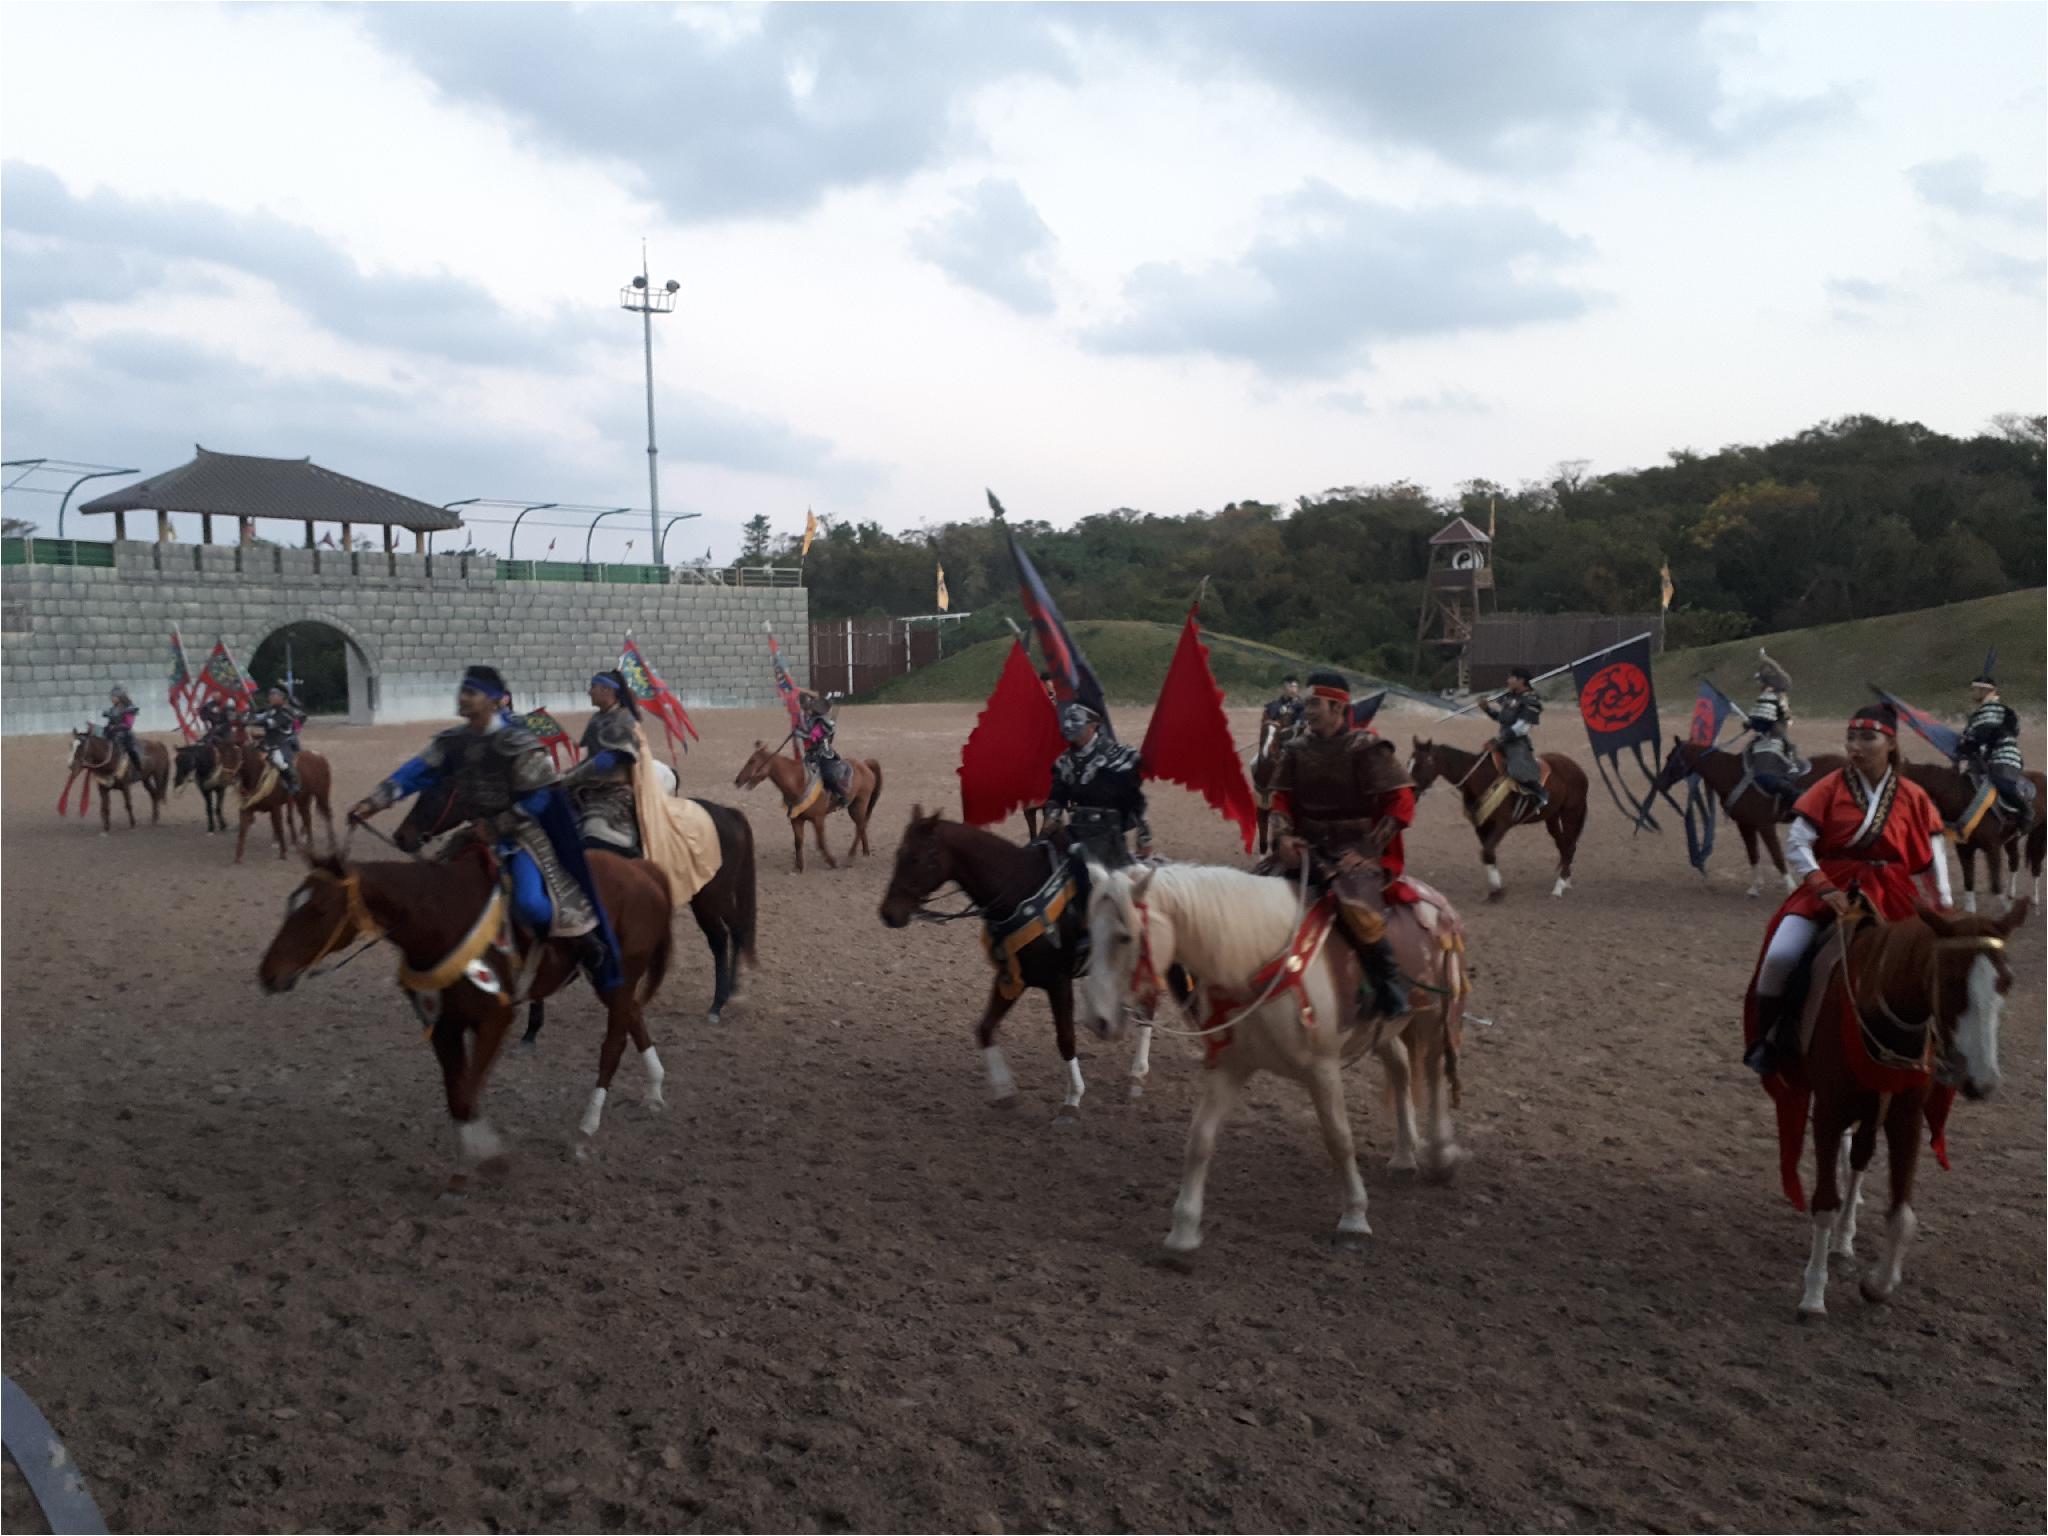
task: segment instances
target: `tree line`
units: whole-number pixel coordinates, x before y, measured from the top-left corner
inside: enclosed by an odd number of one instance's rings
[[[1205,576],[1204,622],[1215,629],[1370,672],[1428,685],[1444,679],[1412,671],[1414,636],[1432,538],[1456,514],[1495,532],[1493,559],[1501,612],[1653,613],[1667,562],[1676,588],[1666,639],[1674,647],[1916,609],[2044,584],[2044,417],[2006,415],[1968,439],[1947,436],[1914,423],[1851,415],[1762,446],[1672,451],[1661,466],[1597,475],[1578,461],[1514,488],[1474,479],[1443,499],[1407,482],[1336,487],[1283,506],[1249,501],[1175,515],[1117,508],[1062,528],[1014,518],[1010,522],[1069,618],[1178,620]],[[983,517],[893,534],[875,524],[820,517],[821,530],[804,562],[814,618],[876,617],[935,612],[935,568],[943,564],[953,609],[973,612],[961,641],[999,633],[1020,611],[1001,522]],[[793,561],[799,540],[773,537],[766,518],[754,519],[743,560]]]

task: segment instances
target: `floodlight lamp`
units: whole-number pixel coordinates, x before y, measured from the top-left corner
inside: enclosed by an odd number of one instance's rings
[[[644,290],[647,286],[647,278],[643,275],[635,275],[631,281],[631,286],[636,289]]]

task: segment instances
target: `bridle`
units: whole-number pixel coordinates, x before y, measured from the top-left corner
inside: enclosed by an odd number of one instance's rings
[[[360,870],[350,869],[339,875],[323,869],[315,869],[308,877],[309,882],[323,881],[340,889],[344,902],[344,909],[334,928],[322,944],[305,963],[303,970],[309,978],[334,973],[385,937],[385,931],[370,912],[362,892]],[[360,936],[367,936],[369,941],[353,955],[324,971],[312,970],[320,961]]]
[[[1873,1007],[1889,1022],[1902,1030],[1926,1029],[1929,1039],[1924,1051],[1931,1051],[1934,1057],[1932,1069],[1935,1080],[1945,1086],[1955,1086],[1962,1078],[1953,1040],[1942,1036],[1943,976],[1941,954],[1962,952],[1977,956],[1995,956],[2006,948],[2006,939],[1996,935],[1934,936],[1928,962],[1927,986],[1930,1012],[1921,1021],[1904,1020],[1893,1010],[1880,988]],[[1848,929],[1837,924],[1846,995],[1866,1048],[1877,1063],[1896,1071],[1926,1071],[1925,1057],[1910,1060],[1885,1047],[1873,1034],[1858,996],[1858,981],[1852,969]]]

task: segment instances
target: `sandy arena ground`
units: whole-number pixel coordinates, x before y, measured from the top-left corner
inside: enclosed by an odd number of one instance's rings
[[[875,912],[912,803],[957,806],[953,768],[972,707],[847,709],[841,745],[886,764],[873,861],[794,875],[780,805],[729,786],[748,745],[782,731],[776,712],[707,713],[685,783],[748,808],[761,850],[761,970],[719,1027],[707,1027],[708,958],[686,918],[678,969],[652,1015],[674,1109],[650,1113],[629,1060],[590,1164],[565,1156],[595,1070],[600,1015],[582,988],[557,1005],[539,1051],[500,1063],[486,1111],[516,1149],[510,1175],[440,1200],[452,1153],[437,1069],[381,955],[277,1000],[256,991],[254,969],[299,873],[256,842],[240,870],[189,793],[135,833],[54,816],[63,746],[48,737],[4,743],[4,1364],[50,1415],[115,1529],[2043,1529],[2043,927],[2024,931],[1995,1101],[1957,1107],[1948,1175],[1923,1158],[1916,1238],[1896,1303],[1872,1308],[1838,1266],[1825,1325],[1793,1323],[1808,1226],[1777,1194],[1768,1101],[1738,1063],[1737,1001],[1771,902],[1744,900],[1739,844],[1725,840],[1707,884],[1686,869],[1680,833],[1632,838],[1611,804],[1595,804],[1573,891],[1553,901],[1548,839],[1525,828],[1505,845],[1508,900],[1489,908],[1471,834],[1442,790],[1425,798],[1410,862],[1464,909],[1478,978],[1458,1132],[1472,1159],[1449,1189],[1393,1178],[1377,1067],[1350,1079],[1375,1235],[1362,1255],[1328,1243],[1340,1206],[1305,1095],[1265,1078],[1222,1135],[1194,1272],[1158,1265],[1199,1061],[1162,1041],[1146,1098],[1125,1101],[1123,1048],[1083,1045],[1090,1090],[1079,1129],[1053,1128],[1062,1078],[1042,997],[1019,1004],[1004,1035],[1025,1105],[993,1112],[970,1034],[989,976],[971,928],[884,929]],[[338,809],[416,748],[429,727],[315,728],[311,742],[337,762]],[[1231,832],[1190,794],[1155,788],[1161,853],[1236,861]],[[14,1529],[39,1529],[10,1467],[5,1512]],[[1877,1180],[1859,1245],[1874,1253],[1883,1205]],[[1551,728],[1546,744],[1583,756],[1575,730]]]

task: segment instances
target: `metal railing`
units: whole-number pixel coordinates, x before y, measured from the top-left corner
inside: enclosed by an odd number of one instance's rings
[[[0,566],[37,565],[113,568],[116,564],[113,543],[49,538],[11,538],[0,540]]]
[[[749,588],[802,586],[800,568],[758,567],[673,567],[575,562],[498,560],[496,566],[498,581],[581,582],[635,585],[714,585]]]

